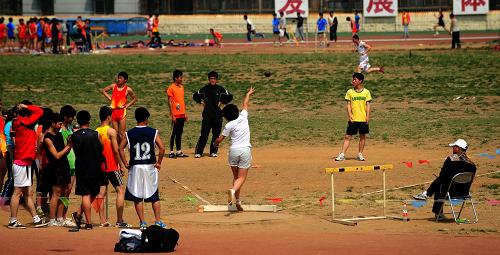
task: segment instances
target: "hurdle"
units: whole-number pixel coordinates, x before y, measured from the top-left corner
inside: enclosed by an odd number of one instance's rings
[[[335,223],[352,226],[356,226],[358,221],[372,220],[383,219],[387,219],[408,220],[408,218],[390,215],[386,215],[386,175],[385,171],[394,169],[392,164],[385,164],[383,165],[361,166],[348,167],[324,168],[326,173],[330,174],[331,178],[331,185],[332,217],[331,221]],[[373,171],[378,170],[382,171],[383,193],[383,216],[373,216],[361,217],[342,219],[337,219],[335,216],[335,200],[334,177],[334,173],[352,172],[367,171]]]

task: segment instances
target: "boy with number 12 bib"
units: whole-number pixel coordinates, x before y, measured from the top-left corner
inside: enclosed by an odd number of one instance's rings
[[[124,139],[126,127],[126,109],[133,105],[137,101],[137,97],[132,88],[127,85],[128,78],[128,74],[125,72],[119,72],[117,78],[117,83],[109,85],[102,89],[101,88],[101,92],[107,99],[111,101],[112,117],[112,127],[119,132],[118,141],[119,142]],[[133,99],[128,103],[126,102],[129,95]],[[107,92],[112,89],[112,93],[110,96]]]
[[[155,217],[155,224],[165,228],[166,224],[161,221],[160,215],[161,211],[158,187],[159,180],[158,175],[165,150],[163,143],[157,130],[148,126],[148,121],[150,114],[146,108],[140,107],[135,110],[135,118],[137,122],[137,126],[131,129],[126,132],[126,138],[121,141],[119,153],[121,160],[129,170],[128,179],[125,194],[125,200],[134,202],[135,208],[140,221],[140,229],[144,231],[147,227],[147,223],[144,218],[144,202],[151,202]],[[130,157],[129,163],[125,159],[124,148],[128,146]],[[159,149],[159,154],[158,159],[155,154],[155,144]]]

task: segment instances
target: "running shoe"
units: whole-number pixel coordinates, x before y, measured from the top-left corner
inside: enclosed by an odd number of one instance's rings
[[[127,223],[123,221],[124,222],[116,222],[115,227],[122,228],[131,228],[132,226],[132,225]]]
[[[177,152],[176,155],[176,157],[180,157],[181,158],[186,157],[190,157],[182,152]]]
[[[77,228],[80,228],[82,223],[82,217],[80,214],[79,216],[77,212],[73,212],[72,215],[72,217],[75,223]]]
[[[171,152],[168,157],[171,158],[176,158],[176,156],[174,152]]]
[[[357,160],[361,161],[365,161],[365,159],[362,153],[358,153],[357,158]]]
[[[335,161],[344,161],[345,159],[345,155],[342,153],[340,153],[338,157],[335,158]]]
[[[159,226],[163,228],[167,228],[167,224],[166,224],[160,220],[161,221],[157,221],[156,220],[155,225]]]
[[[216,153],[212,153],[211,152],[210,157],[218,157],[218,154]]]
[[[201,158],[201,154],[196,154],[195,153],[194,158]]]
[[[76,225],[71,219],[67,218],[65,219],[61,222],[61,226],[66,227],[76,227]]]
[[[93,229],[93,225],[88,223],[86,224],[85,225],[85,229],[88,230],[92,230]]]
[[[61,226],[61,223],[55,220],[56,219],[51,219],[48,224],[49,227],[57,227]]]
[[[426,200],[427,198],[427,196],[425,194],[421,193],[416,195],[415,195],[412,197],[416,200]]]
[[[385,73],[384,68],[382,65],[379,70],[380,73],[384,74]]]
[[[23,225],[17,220],[13,222],[11,222],[9,223],[8,226],[9,229],[23,229],[27,228]]]
[[[110,223],[108,222],[106,222],[99,225],[101,227],[110,227]]]
[[[147,223],[145,222],[140,222],[140,227],[138,228],[142,231],[145,231],[147,228]]]
[[[39,219],[39,220],[34,222],[34,227],[37,228],[44,227],[48,225],[49,223],[44,221],[43,219]]]

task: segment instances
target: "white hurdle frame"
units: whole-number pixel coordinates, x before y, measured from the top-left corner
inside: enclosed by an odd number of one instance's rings
[[[390,216],[386,215],[386,170],[391,170],[394,168],[392,164],[386,164],[382,165],[362,166],[347,167],[325,168],[326,173],[330,174],[331,184],[331,193],[332,201],[331,199],[332,207],[332,217],[331,221],[335,223],[340,223],[340,224],[353,226],[357,225],[357,221],[371,220],[384,219],[391,218],[389,219],[407,220],[409,219],[397,216]],[[383,178],[383,216],[379,216],[361,217],[353,218],[339,219],[335,218],[335,196],[334,177],[334,173],[350,172],[369,171],[373,171],[376,170],[381,170]]]

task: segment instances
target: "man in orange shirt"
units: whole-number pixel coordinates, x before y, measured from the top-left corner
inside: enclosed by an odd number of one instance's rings
[[[219,33],[214,30],[215,29],[210,28],[210,32],[213,37],[215,44],[216,45],[220,48],[222,48],[222,43],[221,45],[223,37],[222,34]]]
[[[187,120],[184,97],[183,74],[181,70],[175,70],[173,73],[173,82],[166,90],[168,103],[170,111],[170,115],[172,120],[173,128],[172,133],[170,139],[170,151],[169,158],[184,157],[189,157],[183,153],[181,149],[181,142],[184,124]],[[173,146],[174,148],[174,140],[176,145],[177,153],[174,153]]]
[[[117,77],[117,83],[109,85],[102,89],[101,88],[101,92],[107,99],[111,101],[112,117],[112,125],[114,129],[119,131],[119,135],[118,144],[125,137],[126,121],[126,109],[133,105],[137,101],[137,97],[131,87],[127,86],[128,76],[127,72],[120,72]],[[133,99],[128,103],[126,102],[129,95]],[[112,94],[110,95],[106,92],[112,89]]]
[[[348,17],[347,16],[346,21],[350,22],[350,24],[352,32],[352,36],[356,35],[358,31],[355,21],[350,18],[352,17]]]
[[[108,227],[110,225],[104,215],[104,204],[103,202],[107,192],[107,187],[110,182],[114,188],[117,195],[116,200],[117,220],[115,226],[124,228],[131,227],[131,225],[127,224],[123,219],[125,188],[123,184],[123,170],[125,169],[124,165],[120,160],[118,149],[117,134],[116,130],[110,127],[109,125],[112,119],[112,110],[107,106],[102,106],[99,113],[101,124],[96,130],[100,136],[103,148],[104,164],[102,168],[103,173],[100,185],[100,191],[97,196],[99,209],[101,227]]]
[[[408,11],[404,10],[402,16],[402,24],[404,28],[404,34],[403,38],[405,39],[409,38],[409,33],[408,29],[410,22],[410,15]]]

